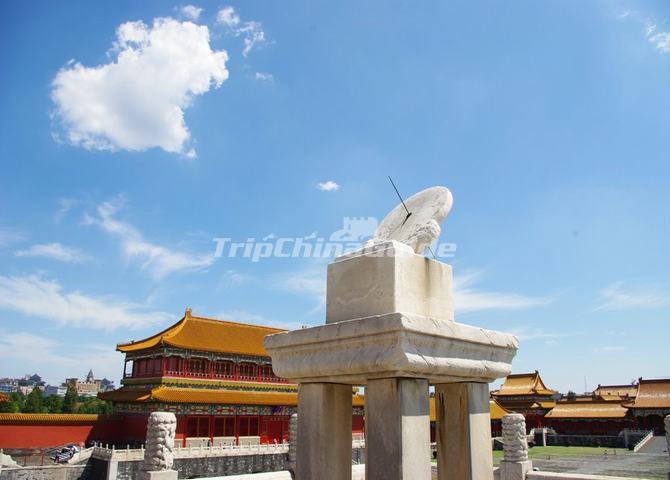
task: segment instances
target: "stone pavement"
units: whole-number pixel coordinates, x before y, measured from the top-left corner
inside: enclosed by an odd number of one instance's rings
[[[638,453],[659,454],[668,454],[668,447],[667,442],[665,436],[655,436],[641,448],[639,449]]]
[[[667,454],[628,453],[616,455],[562,456],[549,459],[533,458],[533,466],[538,467],[543,471],[577,473],[651,479],[667,479],[667,473],[670,469],[670,461]]]

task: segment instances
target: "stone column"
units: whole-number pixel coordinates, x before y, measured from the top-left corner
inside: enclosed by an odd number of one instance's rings
[[[664,420],[665,432],[667,445],[668,449],[668,453],[670,454],[670,415],[667,415]],[[670,472],[667,473],[668,480],[670,480]]]
[[[437,454],[438,480],[493,480],[492,448],[488,383],[454,383],[452,384],[439,384],[435,386],[436,426]]]
[[[319,479],[338,480],[351,480],[352,430],[352,385],[325,383],[301,383],[299,387],[298,400],[298,436],[299,440],[296,470],[296,480],[315,480]]]
[[[142,480],[177,480],[178,476],[178,472],[172,469],[174,459],[172,451],[174,447],[174,443],[176,430],[176,418],[173,413],[163,412],[154,412],[149,415],[148,421],[146,443],[146,448],[144,454],[144,459],[140,474],[138,478]]]
[[[526,474],[532,470],[532,462],[528,460],[528,448],[525,419],[523,415],[519,414],[508,414],[503,416],[502,423],[503,446],[504,450],[504,457],[500,465],[500,480],[525,480]]]
[[[366,387],[366,480],[431,480],[430,426],[428,381],[424,379],[396,378],[370,380]]]

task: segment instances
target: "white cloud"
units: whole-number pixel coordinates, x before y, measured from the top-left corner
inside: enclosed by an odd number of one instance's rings
[[[217,23],[227,28],[231,34],[237,37],[241,36],[244,40],[244,47],[242,53],[246,58],[252,49],[259,45],[266,43],[267,39],[261,23],[254,21],[250,21],[242,22],[240,16],[237,14],[232,6],[224,6],[217,14]]]
[[[274,76],[272,74],[268,73],[260,72],[256,72],[255,75],[255,79],[263,81],[272,81],[274,80]]]
[[[321,190],[322,191],[335,191],[339,190],[341,186],[335,182],[331,180],[329,180],[325,182],[321,182],[317,183],[317,189]]]
[[[235,27],[239,25],[241,21],[239,15],[236,14],[234,8],[231,6],[224,6],[217,14],[217,22],[223,25],[230,27]]]
[[[623,282],[615,282],[600,292],[600,298],[601,304],[594,310],[616,310],[636,308],[657,308],[670,305],[670,296],[653,291],[644,291],[628,292],[623,290]]]
[[[163,312],[149,311],[145,305],[124,301],[114,298],[88,295],[78,291],[64,292],[60,284],[54,280],[46,280],[39,276],[32,275],[28,276],[0,276],[0,308],[9,310],[54,321],[62,325],[110,330],[118,328],[141,329],[166,320],[170,317]]]
[[[186,18],[193,20],[198,20],[204,8],[197,7],[193,5],[186,5],[179,8],[179,12]]]
[[[617,18],[621,20],[630,19],[635,22],[644,26],[644,35],[649,43],[662,53],[670,53],[670,32],[666,31],[658,31],[658,26],[656,20],[652,17],[645,16],[639,12],[632,10],[625,10],[617,14]]]
[[[91,258],[88,254],[81,250],[73,247],[68,247],[56,242],[55,243],[39,244],[32,245],[28,249],[16,251],[15,254],[18,257],[33,257],[46,258],[68,263],[81,263],[91,260]]]
[[[470,271],[454,277],[454,285],[455,309],[456,314],[466,313],[485,310],[522,310],[531,308],[546,304],[550,301],[545,298],[530,297],[518,294],[506,292],[490,292],[477,290],[473,287],[481,280],[484,274],[480,271]]]
[[[54,216],[54,221],[57,223],[61,221],[77,203],[77,200],[73,198],[62,198],[58,200],[59,207]]]
[[[25,235],[19,230],[15,228],[11,227],[4,227],[0,225],[0,248],[8,247],[25,239]]]
[[[140,21],[123,23],[117,29],[115,42],[111,54],[117,57],[109,63],[93,67],[87,67],[73,61],[61,69],[53,80],[51,96],[56,107],[55,116],[64,130],[67,139],[71,144],[94,150],[117,150],[142,151],[157,146],[168,152],[194,157],[196,152],[188,148],[190,133],[184,121],[184,110],[192,104],[195,96],[204,94],[212,88],[218,88],[229,76],[225,65],[228,58],[226,51],[214,51],[210,48],[208,27],[188,22],[180,22],[171,18],[157,18],[150,27]]]
[[[661,32],[657,33],[648,35],[648,39],[651,44],[655,46],[655,48],[663,53],[670,53],[670,32]]]
[[[207,254],[195,254],[173,250],[164,246],[146,241],[140,231],[130,224],[117,219],[116,215],[123,205],[123,201],[105,202],[97,207],[97,217],[87,216],[86,221],[97,225],[107,233],[114,236],[120,240],[122,251],[129,260],[140,260],[142,270],[147,270],[157,280],[175,272],[200,270],[209,267],[214,261],[213,253]]]
[[[75,349],[52,338],[42,336],[27,332],[12,332],[0,331],[0,361],[8,371],[2,372],[6,375],[18,376],[26,372],[38,372],[48,383],[56,385],[63,382],[65,373],[83,377],[91,368],[97,378],[119,379],[122,366],[122,360],[120,355],[114,351],[113,345],[97,345],[83,342]]]

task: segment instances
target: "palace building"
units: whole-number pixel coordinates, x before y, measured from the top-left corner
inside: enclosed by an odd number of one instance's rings
[[[545,415],[544,422],[547,426],[551,426],[558,434],[581,435],[604,435],[617,436],[623,429],[632,427],[632,421],[626,408],[621,405],[621,398],[607,400],[597,396],[579,397],[574,400],[558,401],[553,409]]]
[[[125,354],[125,361],[122,387],[114,391],[99,394],[100,398],[113,401],[114,413],[124,417],[124,442],[144,441],[148,414],[153,411],[169,411],[177,415],[177,439],[185,446],[193,445],[235,443],[279,443],[287,439],[289,418],[297,409],[297,385],[277,377],[272,370],[271,360],[263,346],[264,337],[284,330],[194,316],[189,308],[181,320],[165,330],[145,339],[117,345],[117,350]],[[363,398],[354,394],[353,432],[363,432]]]
[[[556,404],[557,391],[547,388],[539,375],[538,370],[532,373],[514,374],[508,376],[499,390],[492,392],[492,397],[506,410],[525,415],[527,428],[543,427],[543,418]]]
[[[649,429],[653,429],[657,435],[662,435],[664,431],[664,417],[670,413],[670,379],[661,379],[645,380],[640,377],[637,387],[637,393],[634,399],[623,403],[623,406],[629,409],[639,428]]]

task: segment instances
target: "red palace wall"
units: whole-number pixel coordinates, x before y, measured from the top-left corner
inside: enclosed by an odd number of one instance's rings
[[[113,417],[102,420],[86,422],[48,422],[10,423],[0,424],[0,448],[6,449],[21,448],[46,448],[59,446],[70,443],[79,444],[88,444],[94,441],[110,442],[118,438],[122,424],[122,419]]]
[[[51,448],[71,443],[89,445],[93,442],[109,443],[122,447],[127,444],[132,447],[145,442],[147,425],[147,414],[126,414],[87,422],[44,421],[40,422],[10,422],[0,423],[0,448],[7,449],[38,448]],[[259,433],[262,443],[280,443],[284,440],[288,440],[288,428],[289,418],[285,416],[258,417]],[[193,417],[177,415],[176,443],[183,446],[188,435],[188,419]],[[199,436],[211,436],[215,433],[212,426],[215,417],[205,416],[198,416],[200,421],[208,425],[206,432]],[[364,426],[363,416],[353,416],[352,431],[356,433],[362,433]],[[238,421],[247,417],[233,417]]]

